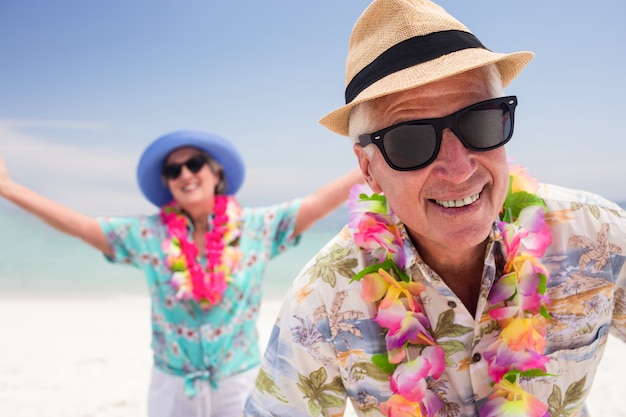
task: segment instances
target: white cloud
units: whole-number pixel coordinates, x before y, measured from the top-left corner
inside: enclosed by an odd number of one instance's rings
[[[303,196],[314,191],[325,183],[331,180],[340,172],[334,175],[332,170],[327,170],[321,175],[312,175],[311,171],[290,167],[258,168],[253,166],[248,169],[245,182],[239,195],[239,199],[244,203],[250,202],[250,204],[268,204],[277,203],[289,199]]]
[[[84,213],[93,215],[104,214],[135,214],[150,208],[141,195],[135,184],[136,157],[109,147],[59,144],[39,135],[23,133],[15,129],[15,124],[0,121],[0,152],[11,176],[14,180],[53,200]],[[70,122],[64,121],[55,125],[60,126],[72,126],[77,129],[84,124],[80,122]],[[91,122],[83,125],[92,127],[97,124]],[[50,125],[56,124],[50,120]]]
[[[608,160],[603,162],[596,161],[590,162],[556,162],[534,167],[531,172],[535,176],[543,182],[556,184],[561,186],[589,191],[600,195],[616,202],[622,202],[626,201],[623,188],[618,186],[626,176],[626,165],[622,162]]]
[[[87,130],[102,130],[106,128],[106,124],[104,122],[96,121],[84,121],[62,120],[27,119],[4,119],[0,121],[0,125],[10,130],[36,128],[56,129]]]
[[[115,147],[86,143],[75,145],[56,142],[42,135],[24,133],[11,122],[0,120],[0,152],[13,179],[43,195],[80,212],[91,215],[131,215],[154,212],[156,208],[144,199],[136,183],[135,172],[138,155],[133,152],[124,152]],[[330,167],[321,162],[309,167],[292,162],[289,167],[286,160],[282,159],[279,165],[269,167],[265,164],[255,165],[253,160],[248,163],[245,182],[238,196],[243,205],[267,205],[306,195],[350,169],[356,163],[352,154],[345,154],[345,164],[335,163]],[[82,126],[81,122],[60,122],[48,121],[50,126]],[[34,126],[39,122],[29,121],[21,126]],[[99,124],[90,122],[83,125],[92,126]],[[263,160],[257,157],[257,163]]]

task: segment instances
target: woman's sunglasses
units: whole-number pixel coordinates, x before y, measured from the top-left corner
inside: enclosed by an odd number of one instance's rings
[[[182,163],[173,163],[164,165],[161,173],[163,178],[169,180],[173,180],[179,177],[182,171],[182,167],[185,166],[190,172],[195,173],[199,172],[204,165],[208,163],[208,159],[203,155],[197,155],[190,158]]]
[[[394,169],[402,171],[415,170],[425,167],[436,159],[441,145],[443,130],[449,127],[463,144],[467,148],[474,151],[487,151],[500,147],[509,141],[513,134],[514,116],[517,100],[516,96],[509,96],[478,102],[442,118],[418,120],[400,123],[372,133],[359,136],[359,142],[363,146],[373,143],[378,147],[389,166]]]

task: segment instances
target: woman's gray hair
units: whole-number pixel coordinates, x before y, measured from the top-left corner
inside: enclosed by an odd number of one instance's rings
[[[209,167],[214,174],[218,176],[219,181],[215,188],[215,195],[225,195],[228,187],[227,181],[225,177],[223,166],[216,160],[207,153],[203,152],[201,153],[206,156]]]
[[[356,104],[349,115],[349,133],[352,143],[359,143],[358,139],[359,135],[373,132],[375,128],[376,106],[376,99]],[[489,93],[494,97],[499,97],[504,95],[504,89],[502,85],[502,81],[500,72],[498,68],[494,63],[477,69],[483,71],[489,89]],[[366,146],[364,149],[365,153],[368,158],[372,157],[375,146]]]

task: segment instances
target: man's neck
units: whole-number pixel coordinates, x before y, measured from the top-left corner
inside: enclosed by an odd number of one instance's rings
[[[449,248],[443,252],[436,253],[418,245],[416,246],[420,255],[426,264],[439,275],[448,286],[461,300],[470,313],[474,316],[476,310],[479,297],[484,266],[484,260],[487,241],[481,244],[471,248],[463,249]]]

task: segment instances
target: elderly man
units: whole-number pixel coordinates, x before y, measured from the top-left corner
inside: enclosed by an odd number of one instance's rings
[[[353,29],[347,62],[346,105],[325,116],[320,122],[333,131],[353,138],[356,157],[369,187],[352,190],[350,223],[307,264],[294,282],[272,334],[256,384],[247,401],[244,416],[343,416],[348,397],[359,416],[587,416],[585,405],[609,332],[626,341],[626,272],[623,267],[626,253],[626,212],[597,195],[537,183],[520,167],[509,167],[504,146],[512,135],[517,97],[504,95],[503,89],[534,56],[530,52],[500,54],[489,51],[467,28],[438,6],[425,0],[375,0],[363,13]]]

